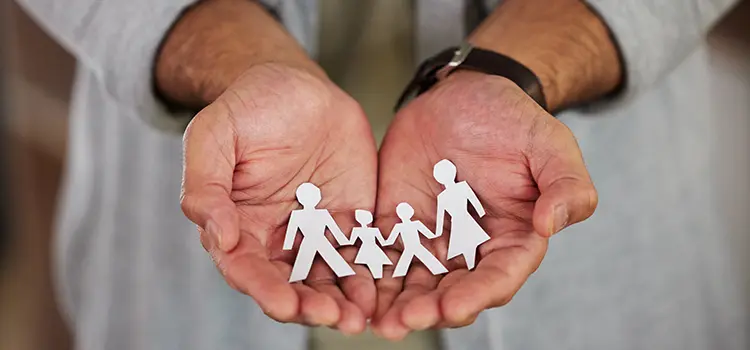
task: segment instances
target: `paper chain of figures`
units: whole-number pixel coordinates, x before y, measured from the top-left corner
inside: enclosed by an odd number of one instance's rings
[[[437,213],[436,228],[434,233],[419,220],[413,220],[414,210],[408,203],[397,204],[396,213],[402,222],[396,224],[386,241],[377,227],[369,227],[373,220],[372,213],[366,210],[355,210],[355,219],[361,225],[353,229],[349,240],[327,210],[315,208],[321,199],[321,193],[318,187],[310,183],[303,183],[297,188],[296,196],[303,208],[292,212],[286,232],[283,246],[283,250],[292,250],[297,232],[302,232],[303,238],[290,277],[290,282],[302,281],[307,278],[316,254],[320,254],[323,259],[339,277],[355,275],[354,271],[328,240],[325,235],[326,229],[330,230],[339,245],[353,245],[358,239],[363,241],[353,263],[367,265],[374,279],[383,278],[383,266],[393,264],[381,248],[395,243],[400,235],[404,249],[395,267],[393,277],[405,277],[413,258],[417,258],[435,275],[449,272],[421,243],[419,233],[430,239],[438,238],[443,232],[444,217],[446,213],[452,217],[447,260],[463,254],[469,270],[474,269],[477,247],[490,238],[467,210],[470,203],[480,217],[486,214],[477,196],[465,181],[456,182],[456,166],[448,160],[443,160],[435,164],[433,174],[435,179],[446,188],[437,196]]]

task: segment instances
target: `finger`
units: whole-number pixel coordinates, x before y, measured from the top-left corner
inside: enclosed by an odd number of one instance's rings
[[[390,309],[393,303],[403,289],[404,277],[394,278],[393,275],[395,265],[400,257],[402,248],[400,244],[400,239],[396,243],[383,249],[392,264],[383,266],[383,277],[375,281],[377,292],[377,304],[373,319],[378,320]],[[376,213],[375,226],[379,228],[386,239],[388,239],[390,233],[397,220],[396,216],[387,211],[393,208],[383,210],[379,202],[378,207],[382,209]]]
[[[181,203],[182,210],[189,219],[207,231],[217,242],[219,248],[223,251],[229,251],[237,245],[239,238],[238,216],[235,205],[230,198],[233,177],[236,161],[235,156],[234,129],[225,118],[221,118],[221,107],[212,105],[206,108],[193,119],[184,135],[184,161]]]
[[[417,296],[407,304],[403,308],[401,315],[402,322],[408,327],[413,330],[424,330],[435,326],[442,321],[442,314],[440,308],[440,299],[445,291],[460,281],[465,276],[469,273],[470,270],[462,269],[453,271],[448,274],[441,279],[436,289],[425,294]]]
[[[311,288],[326,294],[336,302],[341,316],[335,324],[335,328],[345,334],[351,335],[363,332],[366,326],[366,319],[362,311],[353,303],[346,298],[340,288],[336,285],[334,281],[328,280],[320,280],[310,283]]]
[[[535,205],[533,216],[533,222],[535,231],[546,237],[550,236],[573,224],[583,221],[592,215],[597,205],[598,200],[596,191],[590,181],[573,178],[561,178],[549,185],[546,190],[541,190],[541,195]]]
[[[354,263],[358,249],[352,246],[340,248],[338,251],[349,264],[355,272],[355,275],[346,277],[338,280],[340,287],[347,299],[351,301],[360,308],[366,318],[371,318],[375,311],[377,300],[377,293],[374,280],[366,266]],[[333,217],[344,233],[348,236],[355,225],[355,221],[353,211],[335,212]]]
[[[216,268],[219,272],[224,278],[225,281],[232,289],[240,291],[239,290],[238,286],[232,281],[228,279],[224,275],[224,271],[221,270],[216,263],[217,261],[215,256],[221,253],[217,247],[217,243],[215,241],[206,231],[199,227],[198,228],[200,237],[200,241],[203,247],[209,255],[214,263]]]
[[[346,298],[359,307],[366,318],[372,317],[375,312],[377,301],[377,292],[374,280],[369,270],[366,266],[352,263],[356,257],[357,249],[353,247],[346,247],[339,250],[346,261],[349,262],[356,274],[354,275],[339,279],[339,284]]]
[[[346,334],[358,334],[365,330],[366,323],[366,319],[361,309],[352,302],[346,298],[341,289],[337,284],[337,278],[331,269],[322,261],[318,260],[313,263],[309,276],[305,281],[305,284],[318,291],[326,294],[336,301],[340,315],[334,327]]]
[[[392,305],[382,316],[374,322],[373,331],[378,335],[384,338],[394,341],[402,339],[413,330],[402,321],[402,315],[404,307],[410,303],[410,301],[419,296],[426,294],[435,289],[439,280],[439,276],[432,275],[427,268],[421,265],[415,265],[409,270],[409,274],[405,277],[403,291],[397,296]]]
[[[252,247],[242,247],[251,244],[243,241],[234,253],[226,253],[216,249],[211,249],[210,254],[217,267],[229,284],[239,291],[253,298],[266,315],[280,322],[293,322],[298,319],[300,303],[299,295],[289,283],[285,277],[289,275],[281,271],[282,268],[290,269],[288,265],[280,262],[273,263],[264,257],[253,254],[236,254],[240,251],[252,251]]]
[[[529,160],[532,173],[540,191],[540,196],[535,205],[533,216],[533,223],[536,232],[545,237],[549,237],[570,225],[584,220],[592,215],[598,203],[597,193],[586,168],[579,148],[572,133],[563,124],[548,124],[547,128],[557,128],[550,134],[544,133],[548,138],[543,141],[531,141],[540,146],[535,146],[530,153]]]
[[[480,310],[479,312],[466,319],[460,323],[453,322],[449,322],[442,318],[437,324],[432,327],[435,329],[443,329],[450,328],[452,329],[466,327],[474,324],[479,316]]]
[[[377,290],[377,303],[375,312],[373,316],[373,320],[379,320],[390,308],[397,297],[403,289],[404,277],[396,278],[392,277],[395,268],[393,264],[384,266],[383,277],[375,282]],[[393,262],[397,262],[400,255],[398,251],[391,249],[384,249],[384,251],[388,257]]]
[[[483,258],[477,266],[475,270],[467,274],[460,282],[449,287],[442,296],[440,304],[444,322],[446,327],[461,327],[472,323],[481,311],[507,304],[524,283],[528,277],[539,265],[546,249],[546,240],[536,235],[530,235],[536,237],[533,243],[525,247],[510,247],[492,252]]]
[[[339,321],[341,313],[338,303],[330,295],[321,292],[301,283],[293,283],[293,287],[300,297],[300,310],[298,323],[310,326],[333,326]]]

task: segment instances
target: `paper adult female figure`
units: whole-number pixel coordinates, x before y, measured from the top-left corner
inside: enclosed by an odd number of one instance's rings
[[[491,238],[471,215],[468,210],[468,203],[473,206],[480,218],[485,215],[485,211],[475,193],[465,181],[456,182],[456,167],[451,161],[443,159],[434,166],[433,173],[434,178],[446,188],[438,195],[437,200],[436,235],[441,235],[443,231],[444,216],[446,212],[451,216],[451,226],[447,260],[463,254],[469,271],[475,267],[477,247]]]
[[[366,210],[355,210],[355,219],[362,226],[353,228],[351,236],[351,244],[356,243],[357,239],[361,239],[362,243],[355,259],[355,264],[363,264],[367,265],[374,279],[378,279],[382,278],[383,272],[383,265],[392,265],[391,261],[378,244],[383,245],[385,241],[380,230],[376,227],[367,227],[372,223],[373,219],[372,213]]]

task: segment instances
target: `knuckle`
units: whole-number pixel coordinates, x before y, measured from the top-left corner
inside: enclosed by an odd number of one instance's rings
[[[189,193],[183,192],[180,197],[180,206],[185,216],[192,220],[194,219],[196,210],[196,200],[194,195]]]
[[[467,326],[471,324],[476,320],[478,313],[472,310],[458,309],[448,309],[444,314],[444,318],[448,325],[452,328],[457,328]]]
[[[207,120],[215,118],[213,117],[222,113],[215,110],[221,109],[221,106],[217,106],[217,104],[211,104],[196,114],[190,121],[186,127],[182,137],[184,145],[188,145],[193,138],[200,138],[203,133],[200,131],[205,128],[207,124]]]
[[[294,313],[281,310],[263,308],[262,310],[265,315],[270,318],[278,322],[283,323],[290,323],[295,321],[296,316]]]
[[[229,279],[225,279],[226,282],[229,287],[239,292],[243,292],[238,288],[238,285]]]
[[[592,185],[583,191],[582,195],[585,198],[587,205],[584,212],[584,218],[590,217],[595,211],[598,205],[599,198],[598,197],[598,193]]]
[[[213,243],[212,243],[210,238],[202,228],[198,227],[199,235],[199,240],[201,244],[205,251],[210,253],[213,248]]]
[[[451,325],[451,328],[460,328],[469,326],[476,322],[476,318],[477,319],[479,314],[477,313],[478,314],[471,315],[459,320],[455,320]]]
[[[502,295],[498,298],[494,306],[492,307],[501,307],[506,305],[510,303],[514,297],[514,293],[509,293],[511,294]]]

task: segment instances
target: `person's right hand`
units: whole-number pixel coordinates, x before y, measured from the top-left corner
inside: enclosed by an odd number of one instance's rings
[[[376,147],[367,119],[358,104],[328,80],[291,67],[275,64],[263,64],[249,69],[216,100],[194,118],[184,135],[185,159],[181,205],[186,216],[198,225],[202,242],[230,286],[254,298],[265,313],[277,321],[331,326],[345,333],[358,333],[364,330],[367,318],[374,312],[376,297],[374,282],[363,265],[352,265],[358,275],[340,279],[321,261],[316,261],[307,281],[290,284],[288,280],[296,250],[282,251],[285,229],[291,211],[298,207],[294,191],[302,182],[310,182],[320,187],[323,198],[318,207],[328,209],[344,232],[349,232],[354,225],[354,209],[374,210],[377,161]],[[339,250],[351,265],[355,252],[354,246]]]

